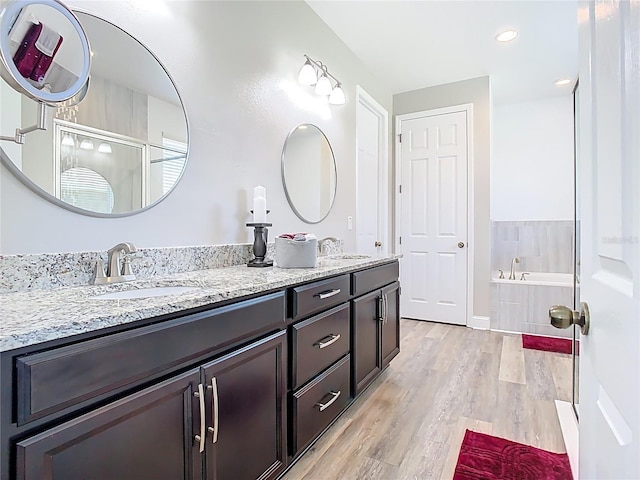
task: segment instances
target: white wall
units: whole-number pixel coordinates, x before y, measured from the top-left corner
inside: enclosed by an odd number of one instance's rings
[[[489,289],[491,248],[490,244],[489,189],[490,149],[491,126],[490,119],[490,77],[480,77],[473,79],[436,86],[399,94],[393,95],[393,114],[397,115],[469,103],[473,103],[473,169],[474,211],[469,213],[474,216],[474,241],[469,245],[474,254],[474,266],[473,315],[478,316],[490,316],[490,293]]]
[[[574,185],[573,132],[573,101],[570,95],[513,104],[493,106],[493,122],[492,126],[493,144],[491,166],[491,219],[495,221],[528,220],[573,220]]]
[[[150,247],[245,242],[252,240],[252,232],[244,224],[249,221],[253,186],[260,184],[266,187],[273,236],[285,231],[312,231],[319,236],[331,235],[344,238],[346,249],[355,249],[355,232],[347,230],[347,215],[355,215],[355,85],[359,82],[384,108],[391,109],[391,92],[367,70],[355,56],[304,2],[223,2],[185,1],[178,2],[96,1],[69,0],[67,4],[99,15],[125,29],[146,45],[161,59],[172,76],[185,104],[190,128],[190,153],[187,168],[178,186],[163,202],[149,210],[130,217],[105,219],[84,216],[61,209],[36,195],[5,170],[0,176],[0,253],[8,254],[94,250],[104,250],[121,241],[130,241],[140,247]],[[282,147],[289,130],[299,123],[314,123],[325,132],[334,149],[338,173],[338,190],[333,210],[325,221],[312,227],[298,220],[287,203],[281,181],[280,162]],[[327,64],[331,72],[341,80],[347,96],[347,105],[329,106],[314,95],[311,88],[297,85],[296,77],[306,54]]]

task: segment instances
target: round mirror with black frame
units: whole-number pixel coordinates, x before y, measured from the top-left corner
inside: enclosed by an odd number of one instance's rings
[[[0,154],[3,164],[27,186],[51,202],[78,213],[100,217],[116,217],[134,214],[154,206],[168,195],[179,181],[185,168],[188,152],[188,124],[183,104],[173,81],[164,67],[151,51],[131,35],[109,22],[89,13],[74,11],[89,39],[92,57],[89,88],[79,104],[76,97],[46,108],[44,122],[47,129],[34,131],[24,136],[24,144],[7,141],[0,142]],[[1,124],[3,139],[17,129],[33,122],[41,106],[29,97],[13,91],[8,83],[2,80],[0,86],[3,104]]]
[[[282,178],[286,196],[289,203],[295,214],[303,221],[310,224],[319,223],[327,217],[333,205],[337,189],[337,172],[335,158],[330,144],[324,133],[316,126],[312,124],[300,124],[290,131],[284,144],[282,156]]]

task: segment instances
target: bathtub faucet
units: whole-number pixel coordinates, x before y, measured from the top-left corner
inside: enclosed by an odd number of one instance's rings
[[[515,280],[516,278],[515,268],[515,264],[520,263],[518,257],[514,257],[511,262],[511,267],[510,274],[508,278],[510,280]]]

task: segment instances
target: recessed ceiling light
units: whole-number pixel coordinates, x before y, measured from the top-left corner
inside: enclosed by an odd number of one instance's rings
[[[513,40],[518,36],[518,32],[514,30],[506,30],[497,35],[495,38],[498,42],[508,42]]]
[[[558,86],[562,86],[567,85],[572,81],[569,79],[559,79],[554,82],[554,85]]]

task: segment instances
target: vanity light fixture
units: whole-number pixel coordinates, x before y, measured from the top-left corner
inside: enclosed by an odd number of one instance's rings
[[[498,34],[495,38],[498,42],[500,42],[504,43],[509,42],[513,40],[518,36],[518,32],[514,30],[510,29],[509,29]]]
[[[98,147],[98,152],[103,153],[110,154],[112,153],[112,149],[109,143],[105,142],[102,142]]]
[[[306,60],[298,75],[298,82],[303,85],[315,86],[314,90],[317,95],[324,96],[329,96],[328,100],[330,104],[337,105],[341,105],[346,103],[346,98],[341,83],[338,79],[328,72],[327,66],[320,61],[316,61],[305,55]],[[335,81],[335,87],[332,83],[331,80]]]
[[[564,78],[566,79],[559,79],[554,82],[554,85],[559,87],[567,85],[572,82],[570,81],[572,80]]]
[[[80,146],[81,149],[89,150],[93,150],[94,149],[94,145],[92,141],[88,139],[85,139],[81,141]]]
[[[70,146],[75,147],[75,142],[73,138],[69,134],[65,134],[62,139],[61,141],[61,145],[66,146]]]

